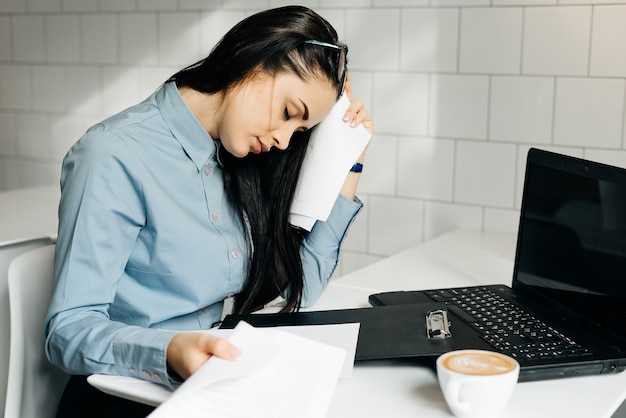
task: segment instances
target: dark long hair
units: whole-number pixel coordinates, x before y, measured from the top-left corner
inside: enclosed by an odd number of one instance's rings
[[[309,131],[293,133],[288,149],[282,151],[272,148],[270,152],[237,158],[220,147],[220,160],[223,164],[225,187],[247,231],[248,246],[251,256],[244,288],[235,298],[234,312],[247,313],[260,308],[285,291],[287,303],[283,311],[297,310],[301,305],[304,283],[300,249],[306,232],[289,224],[289,215],[298,177],[310,135]],[[337,33],[329,23],[310,9],[298,6],[287,6],[254,14],[235,25],[214,48],[208,57],[180,71],[170,78],[180,87],[185,86],[201,92],[225,94],[261,72],[273,75],[287,71],[294,73],[304,80],[318,79],[329,81],[338,88],[335,50],[304,43],[308,39],[337,44]]]

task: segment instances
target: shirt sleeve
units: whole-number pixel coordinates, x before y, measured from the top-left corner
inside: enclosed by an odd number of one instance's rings
[[[59,208],[59,228],[55,256],[55,287],[45,325],[47,356],[53,364],[73,374],[86,374],[99,373],[132,376],[170,386],[173,382],[168,378],[166,366],[166,349],[175,332],[132,326],[111,320],[107,309],[115,298],[116,290],[139,232],[144,225],[146,216],[142,196],[141,184],[133,173],[138,163],[123,139],[109,132],[96,129],[88,132],[68,153],[64,160],[61,177],[62,195]]]
[[[328,284],[337,265],[339,257],[339,250],[350,226],[363,206],[362,202],[357,198],[351,200],[340,194],[336,200],[327,221],[317,221],[310,232],[306,237],[301,248],[301,255],[304,273],[304,287],[302,305],[304,307],[310,306],[316,302]]]

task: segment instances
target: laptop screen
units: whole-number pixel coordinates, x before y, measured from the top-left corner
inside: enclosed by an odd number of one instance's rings
[[[626,170],[597,163],[535,149],[531,149],[528,156],[520,221],[517,255],[513,284],[513,288],[531,290],[537,295],[546,297],[543,301],[555,301],[554,306],[579,315],[580,323],[592,326],[598,325],[621,339],[626,340]]]

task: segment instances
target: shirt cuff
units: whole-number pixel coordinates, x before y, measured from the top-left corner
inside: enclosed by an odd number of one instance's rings
[[[357,196],[352,200],[340,194],[337,198],[334,204],[330,214],[326,221],[317,221],[307,237],[307,241],[319,251],[335,254],[338,252],[338,248],[345,236],[349,227],[363,206],[363,204]]]
[[[124,336],[113,342],[113,352],[116,362],[119,366],[118,375],[129,376],[173,388],[181,383],[175,376],[169,376],[166,355],[168,345],[173,337],[178,331],[148,330],[137,327],[133,327],[123,332]]]

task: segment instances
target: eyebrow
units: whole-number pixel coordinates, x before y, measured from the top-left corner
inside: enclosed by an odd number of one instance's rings
[[[304,107],[303,121],[304,119],[305,121],[309,119],[309,111],[308,107],[304,101],[301,100],[303,99],[299,99],[302,104]]]

